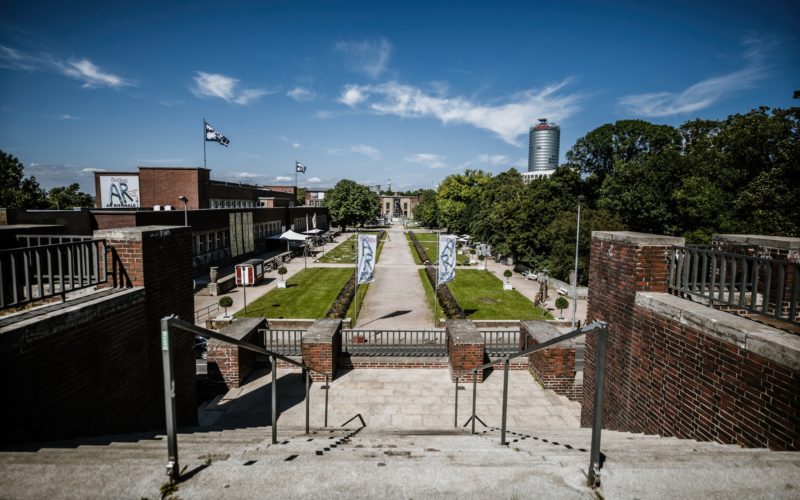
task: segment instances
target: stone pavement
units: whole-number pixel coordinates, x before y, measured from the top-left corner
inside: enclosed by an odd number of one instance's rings
[[[414,262],[410,249],[400,226],[393,226],[388,232],[390,237],[385,242],[378,262],[375,269],[375,281],[371,283],[363,304],[359,306],[360,310],[357,327],[373,329],[425,329],[433,327],[433,316],[420,279],[417,266]]]
[[[370,428],[453,428],[455,384],[451,382],[448,369],[357,369],[339,373],[331,385],[329,396],[329,425],[338,425],[360,413]],[[580,405],[541,387],[528,372],[511,370],[509,374],[508,426],[513,428],[559,430],[580,428]],[[204,424],[224,429],[262,426],[270,424],[271,373],[262,368],[243,387],[231,390],[221,399],[211,403],[201,417]],[[279,426],[299,427],[305,424],[305,388],[300,371],[278,368]],[[496,370],[487,376],[485,382],[477,385],[476,414],[488,425],[500,426],[503,378],[502,370]],[[311,385],[310,421],[313,426],[322,426],[324,419],[324,382]],[[459,426],[471,415],[472,384],[461,383],[459,393]]]

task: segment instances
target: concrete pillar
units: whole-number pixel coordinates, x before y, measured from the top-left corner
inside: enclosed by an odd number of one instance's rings
[[[582,386],[575,386],[575,361],[576,345],[573,338],[536,352],[528,354],[528,369],[535,379],[540,382],[545,389],[550,389],[573,400],[579,399],[582,394]],[[527,346],[532,347],[557,337],[562,334],[559,330],[549,323],[542,321],[524,321],[520,322],[521,343],[527,335]]]
[[[332,381],[335,375],[342,344],[341,330],[342,320],[329,318],[316,321],[311,325],[303,336],[301,346],[303,362],[310,367],[327,375]],[[312,381],[325,381],[324,377],[311,371]]]
[[[465,382],[473,382],[473,369],[484,364],[485,354],[484,339],[473,322],[468,320],[447,320],[446,327],[451,380],[455,381],[456,377]],[[482,384],[484,376],[483,371],[479,370],[477,374],[477,381]]]
[[[255,366],[256,353],[229,343],[209,338],[207,354],[208,375],[211,383],[215,385],[222,384],[227,389],[239,387]],[[259,338],[259,329],[266,329],[266,318],[240,318],[219,332],[235,340],[240,340],[257,345],[263,344]]]

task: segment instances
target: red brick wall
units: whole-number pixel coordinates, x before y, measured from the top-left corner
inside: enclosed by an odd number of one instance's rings
[[[337,365],[337,356],[332,342],[306,342],[304,338],[302,345],[302,360],[308,366],[329,376],[332,381]],[[324,377],[314,372],[311,372],[311,378],[315,381],[325,381]]]
[[[602,320],[607,322],[609,331],[603,406],[604,428],[739,444],[752,447],[765,446],[775,449],[796,449],[800,447],[797,425],[800,420],[800,374],[751,352],[683,324],[679,320],[655,313],[635,304],[636,292],[667,292],[669,241],[663,237],[625,233],[593,234],[591,251],[587,321]],[[591,425],[596,359],[596,337],[590,333],[586,339],[582,425]]]
[[[534,377],[546,389],[550,389],[559,394],[563,395],[572,400],[580,400],[583,393],[581,385],[575,386],[575,348],[554,347],[528,354],[529,371]]]
[[[140,203],[142,208],[151,208],[155,205],[171,205],[177,209],[183,210],[183,203],[179,199],[179,195],[188,197],[187,209],[207,208],[207,198],[202,197],[200,192],[203,174],[208,175],[207,170],[196,168],[149,168],[139,167],[139,180],[141,196]]]
[[[484,343],[453,343],[452,336],[448,335],[448,348],[451,380],[455,381],[457,376],[460,380],[469,382],[473,381],[473,369],[474,369],[484,364]],[[477,374],[477,381],[482,384],[484,377],[483,370],[479,370]]]
[[[143,334],[146,322],[145,290],[131,289],[86,305],[65,309],[43,318],[27,327],[5,329],[0,337],[0,356],[3,360],[1,377],[8,390],[5,396],[5,424],[0,427],[0,442],[38,440],[159,428],[164,425],[161,394],[152,392],[150,381],[152,370],[161,369]]]

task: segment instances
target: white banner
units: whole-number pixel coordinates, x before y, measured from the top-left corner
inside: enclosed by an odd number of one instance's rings
[[[456,244],[457,236],[453,235],[439,235],[438,275],[437,286],[449,282],[455,279],[456,257]]]
[[[359,234],[357,240],[357,285],[373,282],[374,278],[374,267],[377,255],[377,239],[376,235],[371,235]]]
[[[99,175],[99,194],[101,208],[109,208],[140,207],[139,179],[138,174],[118,174],[114,175]]]

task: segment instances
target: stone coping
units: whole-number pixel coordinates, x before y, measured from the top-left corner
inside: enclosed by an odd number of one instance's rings
[[[785,249],[792,250],[800,250],[800,238],[773,236],[757,235],[735,234],[714,234],[711,241],[720,242],[726,242],[739,244],[752,245],[761,247]]]
[[[483,344],[484,340],[477,327],[472,321],[466,320],[448,320],[446,324],[446,329],[448,334],[452,340],[453,344]]]
[[[265,326],[265,322],[264,318],[258,318],[244,317],[232,322],[220,331],[220,333],[237,340],[243,340],[254,331]]]
[[[302,339],[302,344],[311,343],[330,343],[332,338],[341,330],[342,319],[325,318],[317,321],[308,328]]]
[[[522,321],[520,324],[521,331],[526,332],[535,340],[540,344],[563,335],[563,333],[550,323],[543,321]],[[570,348],[574,349],[576,344],[574,338],[562,341],[550,347]]]
[[[708,307],[704,305],[666,293],[640,292],[636,294],[635,305],[674,320],[724,342],[735,344],[739,348],[752,352],[795,371],[800,371],[800,336],[795,335],[736,315]]]
[[[685,238],[626,231],[592,231],[592,238],[607,241],[636,244],[641,245],[664,246],[670,246],[674,245],[681,246],[685,245]]]

